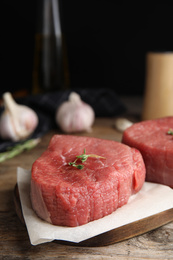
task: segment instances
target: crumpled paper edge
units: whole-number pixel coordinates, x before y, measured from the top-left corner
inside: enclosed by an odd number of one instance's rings
[[[31,171],[18,167],[17,170],[17,180],[23,215],[28,232],[31,244],[36,245],[43,243],[50,242],[54,240],[62,240],[77,243],[111,230],[136,221],[153,215],[169,209],[173,207],[173,190],[167,186],[163,185],[145,182],[141,190],[136,194],[131,196],[128,203],[111,214],[98,220],[90,222],[84,225],[76,227],[68,227],[56,226],[48,223],[40,219],[35,213],[32,208],[30,198],[30,185]]]

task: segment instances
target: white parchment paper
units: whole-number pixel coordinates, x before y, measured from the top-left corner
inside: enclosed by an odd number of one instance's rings
[[[158,184],[150,183],[145,182],[142,189],[138,193],[134,195],[130,198],[128,203],[122,207],[118,209],[113,213],[103,218],[78,227],[65,227],[52,225],[42,220],[36,215],[32,209],[30,198],[30,182],[31,174],[30,170],[26,170],[19,167],[17,170],[17,180],[21,202],[23,215],[25,220],[26,226],[28,231],[31,244],[35,245],[56,240],[63,240],[77,243],[95,236],[105,232],[147,217],[164,211],[173,207],[173,190],[167,186],[162,185]]]

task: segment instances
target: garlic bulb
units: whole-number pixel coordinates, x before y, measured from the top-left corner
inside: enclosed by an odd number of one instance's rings
[[[80,97],[77,93],[73,92],[69,95],[69,100],[62,103],[56,112],[56,117],[55,119],[57,124],[61,129],[63,131],[67,133],[77,132],[86,131],[91,131],[91,127],[94,122],[95,118],[95,114],[94,111],[91,106],[82,101]]]
[[[17,141],[25,139],[31,135],[34,131],[38,124],[38,117],[36,113],[30,108],[26,106],[17,104],[12,97],[11,93],[7,92],[3,94],[4,108],[4,110],[1,115],[0,120],[0,135],[2,139],[9,139],[13,141]]]
[[[125,130],[133,124],[132,122],[125,118],[118,118],[116,119],[114,124],[117,130],[121,132],[125,131]]]

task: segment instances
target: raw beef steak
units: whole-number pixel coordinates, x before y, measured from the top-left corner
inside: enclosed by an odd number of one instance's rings
[[[168,133],[169,129],[173,128],[173,117],[162,118],[153,120],[149,120],[136,123],[124,131],[123,135],[122,142],[132,147],[134,147],[140,151],[143,157],[145,163],[146,169],[146,180],[152,182],[163,184],[173,187],[173,136]]]
[[[130,195],[139,191],[144,183],[145,175],[145,166],[140,152],[125,145],[118,142],[88,137],[83,137],[67,135],[57,135],[53,136],[47,149],[34,163],[32,167],[31,188],[31,200],[33,208],[39,217],[55,225],[70,226],[72,227],[84,224],[103,217],[111,213],[128,202]],[[80,158],[75,164],[81,164],[85,167],[82,170],[68,164],[74,161],[77,156],[84,153],[84,149],[86,149],[86,154],[96,154],[105,158],[99,158],[89,157],[85,162],[81,163]]]

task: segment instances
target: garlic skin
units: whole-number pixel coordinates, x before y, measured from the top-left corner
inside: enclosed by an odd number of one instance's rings
[[[80,132],[85,131],[90,132],[95,119],[95,115],[94,111],[91,106],[82,101],[80,97],[77,93],[73,92],[69,95],[69,97],[68,101],[63,102],[59,107],[56,112],[56,115],[55,120],[58,126],[60,127],[63,132],[68,133]]]
[[[4,110],[1,115],[0,120],[0,135],[2,139],[8,139],[14,141],[18,141],[23,140],[30,136],[34,131],[36,128],[38,124],[38,117],[36,113],[30,108],[26,106],[17,104],[14,100],[11,94],[12,93],[7,92],[3,94],[4,108]]]
[[[133,125],[133,123],[127,119],[125,118],[117,118],[114,123],[115,127],[118,131],[123,132],[129,127],[132,125]]]

